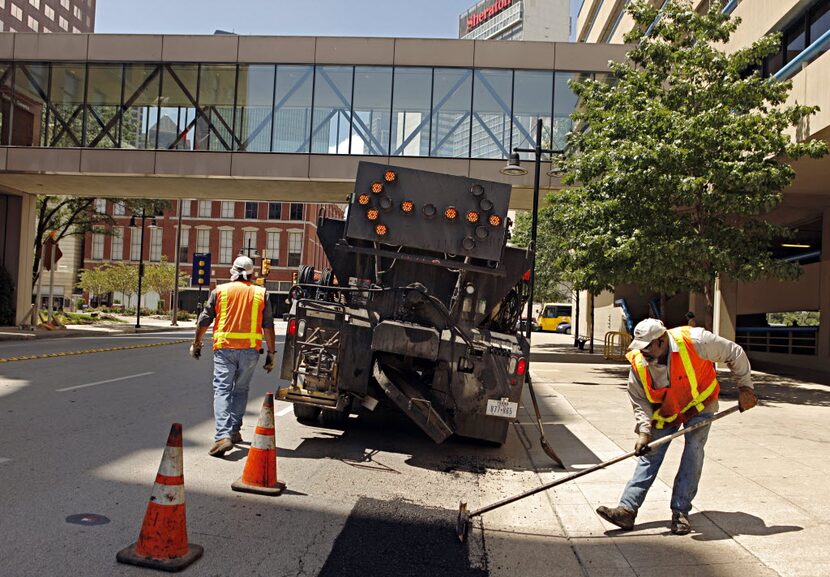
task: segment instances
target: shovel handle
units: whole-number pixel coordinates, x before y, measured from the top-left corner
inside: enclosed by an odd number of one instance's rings
[[[515,496],[503,499],[474,511],[469,512],[468,518],[474,517],[519,500],[591,473],[622,461],[636,454],[632,451],[609,460],[542,485]],[[646,446],[650,449],[665,444],[678,437],[707,426],[713,422],[739,410],[738,404],[716,414],[712,417],[689,427],[681,429],[670,435],[651,442]]]

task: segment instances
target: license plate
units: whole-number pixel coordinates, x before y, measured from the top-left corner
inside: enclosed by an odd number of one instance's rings
[[[510,402],[506,397],[501,399],[488,399],[486,413],[489,416],[493,416],[505,418],[517,418],[518,402]]]

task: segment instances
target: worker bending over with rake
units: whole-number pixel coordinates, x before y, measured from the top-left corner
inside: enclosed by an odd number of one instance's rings
[[[645,319],[635,327],[633,340],[626,356],[631,365],[628,381],[628,392],[635,416],[637,439],[634,451],[639,456],[633,476],[626,486],[616,508],[601,506],[596,511],[603,519],[625,530],[633,529],[637,512],[656,478],[670,442],[650,451],[649,443],[712,417],[718,409],[719,384],[716,377],[715,362],[726,363],[739,387],[739,407],[742,412],[757,405],[747,357],[741,346],[699,327],[683,326],[667,330],[659,319]],[[675,478],[671,500],[671,533],[686,534],[692,530],[688,516],[698,488],[704,460],[704,449],[711,426],[707,425],[687,434],[678,472]]]

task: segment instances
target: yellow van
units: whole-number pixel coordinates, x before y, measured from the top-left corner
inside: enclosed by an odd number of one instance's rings
[[[568,303],[545,303],[538,318],[537,323],[540,331],[556,331],[559,324],[563,322],[571,323],[572,304]]]

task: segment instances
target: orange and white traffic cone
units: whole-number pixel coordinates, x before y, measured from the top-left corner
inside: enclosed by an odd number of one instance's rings
[[[273,496],[279,496],[285,488],[286,484],[277,480],[277,468],[273,393],[267,393],[263,404],[253,440],[247,457],[245,467],[241,478],[231,484],[231,488],[236,491]]]
[[[180,571],[202,556],[204,550],[201,546],[188,543],[187,537],[183,467],[182,424],[174,423],[171,429],[137,542],[117,553],[116,558],[118,562],[173,572]]]

